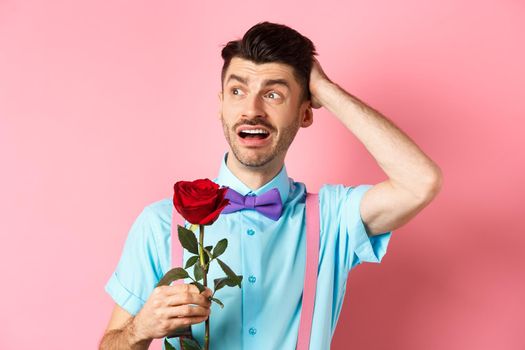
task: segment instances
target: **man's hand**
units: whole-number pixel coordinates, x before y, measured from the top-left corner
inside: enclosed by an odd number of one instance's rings
[[[377,184],[364,195],[360,208],[360,213],[369,235],[374,235],[394,230],[403,225],[425,207],[436,196],[440,189],[442,176],[440,168],[401,130],[379,112],[346,91],[327,77],[319,63],[314,57],[310,78],[311,108],[324,107],[340,120],[362,143],[389,177],[386,181]]]
[[[209,288],[201,294],[196,286],[191,284],[180,284],[178,285],[156,287],[153,291],[143,307],[133,320],[131,325],[132,329],[132,334],[135,342],[143,341],[148,339],[161,338],[172,333],[177,329],[190,325],[200,323],[206,320],[209,316],[211,303],[208,298],[213,294]],[[197,304],[197,306],[189,305],[191,304]]]
[[[311,95],[311,102],[312,108],[318,109],[323,106],[323,105],[319,96],[323,93],[323,88],[327,83],[332,84],[332,82],[323,71],[321,66],[318,60],[313,56],[313,64],[310,75],[310,80],[309,87]]]

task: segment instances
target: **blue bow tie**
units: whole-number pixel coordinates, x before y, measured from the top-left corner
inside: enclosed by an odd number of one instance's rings
[[[257,196],[253,195],[248,195],[244,196],[229,187],[224,198],[229,199],[229,203],[222,211],[222,213],[229,213],[245,209],[250,209],[255,210],[275,221],[278,220],[282,212],[282,202],[278,188],[273,188],[262,194]]]

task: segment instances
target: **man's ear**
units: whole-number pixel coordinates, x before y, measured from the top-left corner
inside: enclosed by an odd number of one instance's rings
[[[309,127],[313,122],[313,112],[310,100],[306,100],[308,101],[302,102],[307,105],[302,108],[304,108],[304,112],[302,114],[301,127]]]
[[[222,111],[223,95],[223,92],[221,91],[219,91],[218,96],[219,100],[218,113],[218,118],[220,121],[221,117]]]

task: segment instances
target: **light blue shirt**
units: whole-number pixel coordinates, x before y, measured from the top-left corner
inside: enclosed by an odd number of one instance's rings
[[[224,303],[224,309],[212,302],[210,320],[210,350],[263,350],[273,349],[294,350],[297,343],[306,258],[305,198],[306,190],[305,185],[288,177],[285,165],[273,179],[253,192],[234,175],[226,165],[227,152],[222,159],[218,177],[212,181],[223,186],[227,186],[244,195],[251,193],[258,195],[274,187],[279,190],[283,204],[282,216],[276,222],[251,209],[221,215],[213,225],[205,227],[204,245],[215,245],[220,239],[228,238],[228,246],[221,258],[234,272],[243,276],[242,287],[224,287],[214,295]],[[351,269],[363,262],[379,263],[386,252],[392,231],[368,238],[359,210],[362,195],[373,186],[366,184],[353,187],[326,184],[319,189],[320,213],[320,243],[318,277],[310,345],[311,350],[329,349],[345,295],[347,278]],[[147,205],[137,217],[130,230],[118,265],[104,288],[116,303],[133,315],[137,314],[162,276],[171,268],[171,227],[173,204],[171,197]],[[208,274],[209,287],[213,290],[213,279],[226,276],[215,260],[210,266]],[[204,322],[192,326],[193,334],[203,347],[205,326]],[[176,349],[180,349],[177,337],[169,340]],[[184,262],[193,254],[184,250]],[[174,266],[182,266],[178,260]],[[185,279],[184,283],[190,283],[191,279]],[[194,269],[188,269],[192,276]]]

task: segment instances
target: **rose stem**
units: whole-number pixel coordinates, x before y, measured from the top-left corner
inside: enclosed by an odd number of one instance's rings
[[[203,283],[206,288],[207,286],[207,269],[205,269],[204,256],[204,225],[199,225],[200,230],[199,243],[200,241],[199,249],[200,261],[203,272]],[[208,317],[205,322],[205,350],[209,350],[209,317]]]

